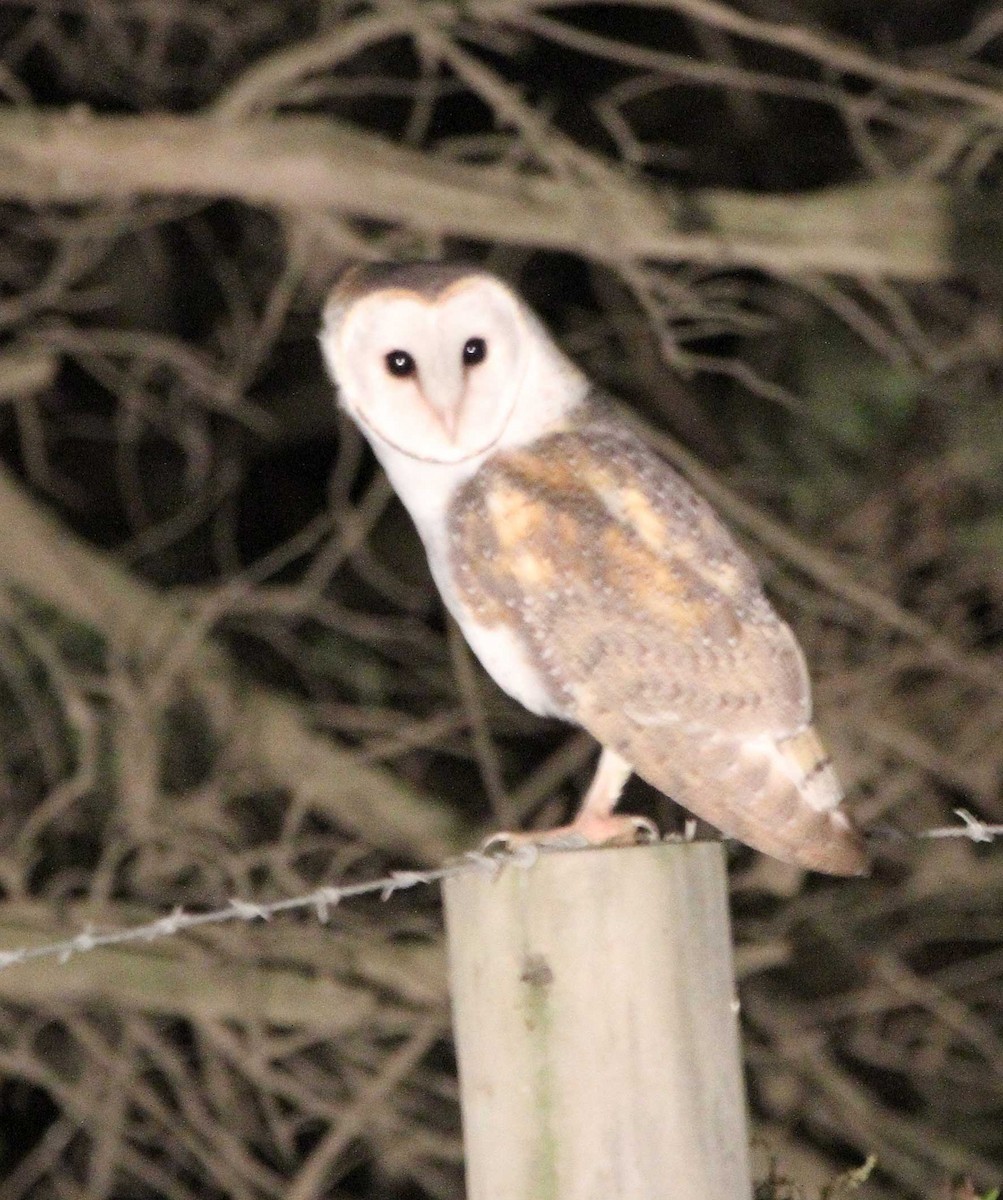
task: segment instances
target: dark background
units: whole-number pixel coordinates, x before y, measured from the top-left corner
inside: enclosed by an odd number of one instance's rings
[[[731,848],[734,910],[750,1093],[764,1195],[812,1195],[873,1153],[867,1196],[976,1196],[1000,1182],[1003,1156],[1003,856],[998,845],[913,835],[958,826],[955,809],[1003,822],[1003,552],[999,182],[1003,8],[961,3],[509,3],[410,4],[107,0],[0,4],[0,549],[0,936],[7,947],[244,898],[266,901],[401,866],[432,866],[502,824],[557,822],[588,780],[593,748],[582,734],[531,718],[488,682],[444,619],[413,531],[356,434],[339,418],[316,351],[317,313],[336,274],[356,258],[469,257],[515,283],[589,375],[626,401],[665,454],[705,467],[696,477],[760,563],[771,595],[802,638],[816,684],[817,715],[861,823],[875,831],[872,879],[831,882]],[[437,897],[428,889],[338,908],[327,927],[293,917],[0,972],[0,1191],[6,1197],[459,1197],[462,1163]],[[385,192],[366,183],[334,207],[288,194],[314,158],[351,180],[352,160],[310,125],[290,157],[279,133],[311,115],[365,132],[391,151]],[[183,115],[218,136],[219,122],[274,122],[255,149],[251,173],[276,199],[264,202],[227,159],[215,188],[180,185],[188,157],[156,131],[163,114]],[[497,198],[522,180],[592,214],[594,241],[544,232],[531,204]],[[608,216],[640,196],[671,248],[630,243],[644,223]],[[633,784],[627,801],[672,829],[683,819],[670,803]],[[416,179],[463,182],[470,205],[435,207]],[[484,195],[510,218],[504,237],[478,223]],[[103,122],[133,116],[121,140]]]

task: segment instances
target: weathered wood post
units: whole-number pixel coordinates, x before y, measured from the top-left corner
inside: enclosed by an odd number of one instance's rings
[[[459,1061],[468,1200],[750,1200],[751,1186],[723,850],[717,843],[666,844],[545,854],[530,868],[507,864],[495,877],[478,873],[458,874],[444,884],[454,1025]]]

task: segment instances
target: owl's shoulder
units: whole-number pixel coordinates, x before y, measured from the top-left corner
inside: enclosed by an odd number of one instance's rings
[[[661,459],[596,396],[579,407],[564,426],[526,445],[494,454],[455,491],[446,516],[453,559],[523,589],[544,586],[556,572],[582,574],[601,557],[607,567],[612,559],[623,559],[622,581],[659,577],[668,567],[701,585],[697,590],[725,597],[752,617],[768,615],[755,567],[737,545],[711,506],[668,464]]]

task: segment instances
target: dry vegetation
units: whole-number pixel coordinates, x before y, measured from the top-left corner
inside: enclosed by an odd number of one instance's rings
[[[357,256],[472,256],[518,282],[582,365],[626,400],[657,446],[691,473],[747,540],[814,664],[819,714],[862,822],[883,833],[871,881],[824,882],[736,851],[733,875],[750,1085],[763,1151],[790,1194],[811,1196],[840,1167],[878,1157],[865,1195],[941,1197],[962,1176],[985,1190],[1003,1175],[1003,850],[959,841],[915,842],[900,835],[950,823],[957,807],[1003,822],[1003,459],[1000,187],[1003,9],[993,4],[658,0],[584,6],[516,0],[384,4],[321,0],[4,0],[0,5],[0,397],[4,398],[0,487],[0,935],[5,946],[244,897],[263,901],[400,865],[433,865],[502,822],[554,820],[583,785],[592,750],[582,735],[532,720],[488,683],[442,618],[413,533],[357,438],[335,415],[313,341],[319,302],[338,269]],[[287,918],[0,973],[0,1175],[4,1197],[448,1200],[460,1194],[460,1148],[436,901],[430,890],[337,909],[328,926]]]

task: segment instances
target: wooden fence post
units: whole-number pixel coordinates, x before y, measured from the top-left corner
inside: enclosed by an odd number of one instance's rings
[[[496,876],[473,872],[456,875],[444,883],[454,1026],[459,1062],[468,1200],[750,1200],[751,1185],[723,851],[719,843],[663,843],[645,847],[542,854],[533,866],[505,865]]]

